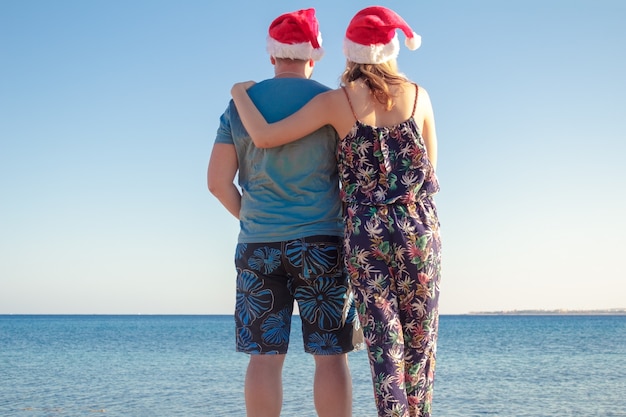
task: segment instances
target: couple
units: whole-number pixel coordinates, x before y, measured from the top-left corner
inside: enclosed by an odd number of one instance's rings
[[[435,172],[437,148],[433,111],[426,91],[403,76],[396,67],[399,44],[396,29],[403,31],[408,49],[419,48],[420,39],[400,16],[388,8],[376,6],[360,10],[349,23],[344,41],[346,64],[339,89],[332,90],[310,79],[314,64],[322,55],[321,38],[313,8],[282,15],[270,25],[267,46],[276,77],[256,84],[249,82],[233,85],[233,100],[221,119],[208,170],[209,189],[240,222],[241,227],[235,257],[237,276],[236,312],[237,350],[251,354],[244,384],[247,416],[279,416],[282,402],[281,372],[287,350],[294,299],[298,304],[303,326],[304,348],[315,357],[314,402],[318,416],[351,417],[352,389],[346,353],[356,348],[361,330],[367,346],[378,416],[430,416],[435,366],[440,270],[439,223],[433,198],[439,187]],[[240,190],[233,181],[237,173]]]

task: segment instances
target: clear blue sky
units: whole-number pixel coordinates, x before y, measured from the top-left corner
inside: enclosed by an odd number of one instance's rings
[[[273,76],[264,43],[268,25],[278,14],[300,8],[316,7],[327,55],[318,64],[313,78],[336,88],[344,62],[341,47],[345,28],[355,11],[374,3],[358,1],[262,1],[122,0],[67,1],[1,0],[0,5],[0,314],[22,313],[117,314],[230,314],[234,307],[234,249],[239,225],[206,189],[206,169],[220,115],[226,107],[233,82]],[[399,68],[429,91],[434,105],[439,137],[438,173],[442,188],[437,200],[443,230],[444,264],[440,312],[450,314],[482,310],[543,309],[585,309],[626,307],[626,275],[623,264],[626,251],[626,132],[626,3],[621,0],[445,1],[405,1],[379,2],[398,11],[424,40],[420,50],[401,49]]]

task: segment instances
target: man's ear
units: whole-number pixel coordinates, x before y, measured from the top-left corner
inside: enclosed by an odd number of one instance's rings
[[[272,65],[276,65],[276,58],[275,60],[274,56],[270,56],[270,61]]]
[[[315,64],[315,61],[312,59],[310,59],[309,62],[310,67],[313,68]]]

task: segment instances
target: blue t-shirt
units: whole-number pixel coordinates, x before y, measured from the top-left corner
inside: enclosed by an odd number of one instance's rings
[[[334,128],[326,126],[299,140],[276,148],[260,149],[253,144],[239,117],[232,99],[221,118],[215,142],[235,145],[239,164],[238,183],[242,192],[239,243],[277,242],[315,235],[330,235],[339,236],[343,234],[337,165],[335,154],[338,138]],[[251,87],[248,93],[267,121],[271,123],[283,119],[298,110],[316,95],[330,89],[316,81],[296,78],[281,78],[262,81]]]

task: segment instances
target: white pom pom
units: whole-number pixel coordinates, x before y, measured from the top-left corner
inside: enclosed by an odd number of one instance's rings
[[[413,37],[411,38],[406,38],[405,43],[409,50],[414,50],[418,49],[421,45],[421,36],[416,34],[417,33],[413,33]]]

